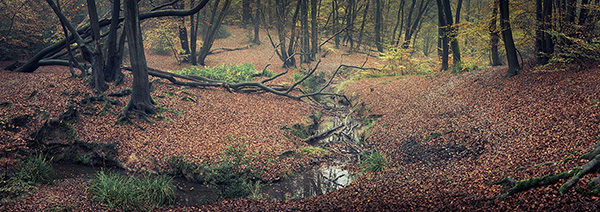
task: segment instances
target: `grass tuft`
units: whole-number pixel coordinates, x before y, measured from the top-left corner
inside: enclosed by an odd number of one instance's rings
[[[92,200],[98,201],[104,203],[111,208],[116,208],[128,211],[150,211],[157,207],[173,204],[175,200],[175,193],[172,178],[162,175],[155,178],[144,177],[140,179],[132,176],[127,176],[111,173],[106,174],[104,171],[100,171],[92,181],[88,190],[92,195]]]
[[[388,160],[386,156],[382,154],[376,149],[372,151],[368,153],[367,153],[365,158],[361,163],[361,168],[363,172],[368,173],[372,173],[384,171],[387,167],[388,163]]]

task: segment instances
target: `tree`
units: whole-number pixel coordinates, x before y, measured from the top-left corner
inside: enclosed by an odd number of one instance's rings
[[[448,70],[449,67],[448,62],[448,56],[449,50],[448,45],[449,37],[447,36],[448,32],[447,24],[445,19],[444,14],[443,4],[441,0],[436,0],[438,12],[438,54],[441,58],[442,63],[441,70],[441,71]]]
[[[109,32],[107,41],[106,45],[108,46],[106,61],[107,60],[104,73],[106,82],[110,82],[115,81],[115,84],[119,84],[123,79],[123,75],[120,68],[121,64],[125,37],[123,36],[125,31],[123,29],[121,40],[123,41],[117,43],[117,37],[119,25],[120,10],[121,0],[113,0],[112,8],[111,13],[111,20],[109,28]]]
[[[379,52],[383,52],[382,30],[383,18],[383,10],[382,0],[375,0],[376,7],[375,16],[375,41],[377,49]]]
[[[210,24],[207,29],[205,34],[203,37],[203,44],[200,50],[198,57],[198,63],[205,66],[205,60],[209,53],[214,41],[217,31],[220,27],[222,22],[226,15],[231,3],[231,0],[225,0],[225,1],[221,9],[222,10],[218,10],[220,0],[216,0],[212,12]]]
[[[501,17],[500,22],[502,29],[501,33],[505,46],[509,67],[507,72],[506,77],[511,77],[517,75],[520,68],[519,62],[517,56],[516,49],[513,38],[512,34],[512,30],[510,25],[509,10],[509,4],[508,0],[499,0],[500,16]]]
[[[491,65],[493,66],[497,66],[502,65],[502,63],[499,57],[498,49],[499,41],[500,37],[499,32],[497,29],[497,23],[498,9],[499,3],[495,0],[492,3],[492,15],[490,21],[488,31],[489,29],[490,37],[491,37],[490,41],[491,61]]]
[[[541,65],[548,63],[550,56],[553,52],[554,46],[552,38],[548,32],[552,26],[552,0],[536,0],[536,36],[535,45],[537,53],[537,63]]]
[[[93,87],[95,92],[100,93],[104,92],[108,87],[105,82],[104,67],[104,61],[102,51],[102,45],[100,39],[100,30],[98,17],[95,0],[87,0],[88,8],[88,12],[90,21],[90,25],[92,30],[92,38],[95,44],[95,49],[93,53],[94,61],[93,59],[92,65]]]
[[[260,38],[259,36],[261,11],[261,5],[260,0],[255,0],[254,11],[254,16],[252,17],[254,28],[254,36],[253,43],[256,44],[261,44]]]
[[[139,12],[137,0],[125,0],[125,22],[124,26],[126,31],[129,49],[129,56],[133,74],[132,93],[129,102],[121,114],[121,120],[127,120],[130,111],[142,116],[155,113],[154,104],[155,104],[150,95],[150,89],[143,44],[142,36],[140,28],[140,23]]]
[[[91,60],[93,59],[91,52],[87,47],[83,39],[84,39],[90,36],[90,25],[86,25],[77,30],[73,26],[59,10],[54,3],[49,0],[46,0],[61,21],[64,21],[67,28],[72,34],[69,43],[67,43],[67,39],[63,39],[39,51],[26,62],[18,67],[15,71],[20,72],[34,72],[38,67],[46,65],[61,65],[68,64],[67,61],[52,59],[63,49],[64,49],[73,42],[77,43],[79,48],[83,53],[84,59],[92,64]],[[202,9],[210,0],[203,0],[192,8],[188,10],[158,10],[164,6],[160,6],[147,12],[139,14],[139,19],[142,20],[153,18],[171,16],[188,16],[196,13]],[[110,25],[112,19],[106,19],[99,22],[99,27],[101,28]],[[125,19],[120,16],[119,23]]]

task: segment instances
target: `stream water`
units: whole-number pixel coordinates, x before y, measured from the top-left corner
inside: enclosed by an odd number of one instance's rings
[[[361,131],[361,123],[352,118],[339,114],[337,115],[323,117],[318,127],[317,134],[325,132],[331,129],[341,129],[326,138],[321,140],[313,145],[326,149],[342,157],[331,157],[336,158],[319,164],[295,174],[291,177],[284,178],[275,182],[262,185],[260,192],[257,197],[274,201],[295,200],[318,196],[344,187],[348,185],[358,177],[358,175],[347,169],[348,164],[352,156],[360,152],[359,135]],[[216,200],[217,195],[206,186],[198,183],[190,182],[183,178],[174,178],[174,182],[178,198],[176,206],[195,206],[209,203]],[[80,177],[92,179],[96,173],[102,170],[109,172],[114,172],[125,175],[139,175],[115,168],[104,168],[68,163],[56,163],[52,165],[57,171],[57,179],[74,178]],[[335,128],[343,124],[345,128]]]

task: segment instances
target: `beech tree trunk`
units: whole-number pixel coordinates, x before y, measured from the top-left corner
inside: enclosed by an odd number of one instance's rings
[[[508,0],[499,0],[500,15],[501,19],[500,22],[502,29],[502,36],[505,46],[509,67],[507,72],[506,77],[511,77],[517,75],[520,68],[519,62],[517,56],[516,49],[513,38],[510,24],[509,11],[509,4]]]
[[[438,11],[438,32],[439,36],[438,43],[438,54],[440,55],[442,63],[441,70],[442,71],[448,70],[449,67],[448,62],[449,49],[448,46],[449,41],[448,34],[448,30],[447,26],[446,19],[444,16],[444,7],[441,0],[436,0]]]
[[[105,80],[108,82],[117,81],[115,82],[120,82],[123,77],[123,75],[120,68],[121,64],[119,53],[120,49],[118,49],[117,42],[117,37],[119,25],[120,21],[119,20],[121,0],[113,0],[111,15],[111,21],[109,29],[109,33],[107,43],[108,48],[106,60],[105,72]]]
[[[492,16],[490,20],[489,29],[490,36],[491,38],[490,42],[491,60],[491,65],[493,66],[497,66],[502,65],[502,63],[499,57],[498,49],[499,39],[500,41],[500,36],[497,29],[497,24],[498,8],[499,4],[498,4],[497,0],[495,0],[492,4]]]
[[[154,103],[150,95],[150,90],[147,67],[139,21],[139,13],[137,0],[125,0],[125,26],[128,41],[130,62],[132,67],[133,78],[132,89],[132,93],[128,104],[123,110],[125,117],[127,117],[127,112],[132,111],[142,114],[155,114]]]
[[[261,44],[260,38],[259,35],[260,26],[261,8],[261,4],[260,0],[256,0],[254,7],[255,12],[253,17],[254,31],[254,36],[253,43],[256,44]]]
[[[377,49],[379,52],[383,52],[382,33],[382,29],[383,19],[382,15],[383,11],[382,8],[383,6],[381,0],[375,0],[376,5],[375,18],[375,41]]]
[[[319,42],[318,38],[317,29],[318,25],[317,20],[318,6],[317,8],[318,2],[318,0],[311,0],[311,45],[312,47],[310,55],[310,59],[314,61],[315,60],[316,60],[315,56],[319,51]]]
[[[95,45],[95,50],[93,54],[94,59],[92,65],[92,69],[93,85],[95,93],[101,93],[105,91],[108,87],[105,82],[104,69],[104,61],[102,51],[102,45],[100,39],[100,30],[98,17],[95,0],[87,0],[88,8],[88,12],[90,20],[90,24],[92,31],[92,37],[94,41]]]

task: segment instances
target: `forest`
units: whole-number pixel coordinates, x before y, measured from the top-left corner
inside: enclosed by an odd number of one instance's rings
[[[600,192],[600,0],[166,0],[4,0],[0,2],[0,206],[0,211],[598,211]]]

